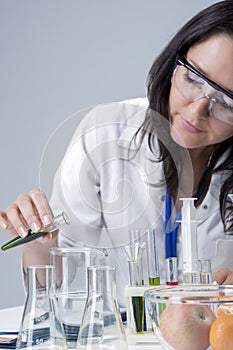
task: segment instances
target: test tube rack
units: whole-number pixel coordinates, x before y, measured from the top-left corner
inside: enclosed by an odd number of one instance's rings
[[[147,328],[140,333],[136,332],[135,327],[135,321],[132,308],[132,297],[140,297],[144,298],[144,292],[150,289],[155,288],[155,286],[147,286],[126,286],[125,289],[126,306],[127,320],[127,324],[125,332],[126,334],[126,339],[128,346],[141,345],[141,346],[146,345],[160,344],[155,334],[152,329],[152,324],[146,311],[144,302],[144,309],[146,321]],[[156,288],[160,288],[157,285]]]

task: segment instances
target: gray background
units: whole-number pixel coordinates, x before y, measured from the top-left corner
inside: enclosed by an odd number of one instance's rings
[[[217,1],[203,0],[162,0],[6,0],[0,0],[0,94],[1,98],[0,109],[1,122],[0,147],[0,207],[3,211],[19,194],[39,186],[39,169],[41,157],[44,147],[51,134],[61,122],[77,111],[99,103],[115,101],[131,97],[144,96],[146,92],[146,76],[154,58],[182,24],[199,10]],[[0,274],[1,278],[0,299],[0,308],[23,304],[25,299],[21,276],[21,248],[16,248],[11,251],[0,253]],[[0,230],[0,245],[10,238]]]

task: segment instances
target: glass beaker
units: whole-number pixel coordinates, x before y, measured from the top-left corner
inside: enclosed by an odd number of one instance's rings
[[[36,266],[29,266],[27,269],[27,297],[22,318],[16,345],[16,349],[36,349],[40,350],[45,349],[49,350],[50,349],[57,350],[68,349],[62,324],[58,312],[57,304],[54,292],[54,268],[49,265],[40,265]]]
[[[85,247],[79,248],[69,247],[71,248],[50,248],[50,262],[55,268],[55,292],[58,303],[58,308],[69,348],[75,348],[77,340],[80,324],[82,319],[88,291],[87,268],[88,266],[99,265],[103,265],[105,256],[103,252],[99,250]]]
[[[98,345],[97,349],[122,349],[124,346],[123,339],[124,341],[124,330],[119,307],[118,305],[116,293],[116,287],[115,268],[108,266],[90,266],[88,269],[88,294],[83,317],[80,328],[77,345],[77,349],[84,349],[88,348],[95,349],[94,345]]]

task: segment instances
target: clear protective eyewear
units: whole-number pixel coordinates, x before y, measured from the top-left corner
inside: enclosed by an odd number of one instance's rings
[[[192,66],[188,62],[184,57],[178,55],[176,61],[176,67],[173,76],[173,81],[177,89],[188,101],[193,102],[197,101],[202,98],[207,98],[209,101],[209,105],[208,109],[210,115],[219,120],[226,123],[233,125],[233,93],[223,88],[208,78]]]

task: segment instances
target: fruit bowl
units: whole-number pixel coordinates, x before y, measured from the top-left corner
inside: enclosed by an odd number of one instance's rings
[[[175,287],[153,288],[145,292],[145,296],[147,311],[151,319],[153,325],[153,329],[157,336],[164,350],[224,350],[233,350],[233,286],[205,285],[180,285]]]

